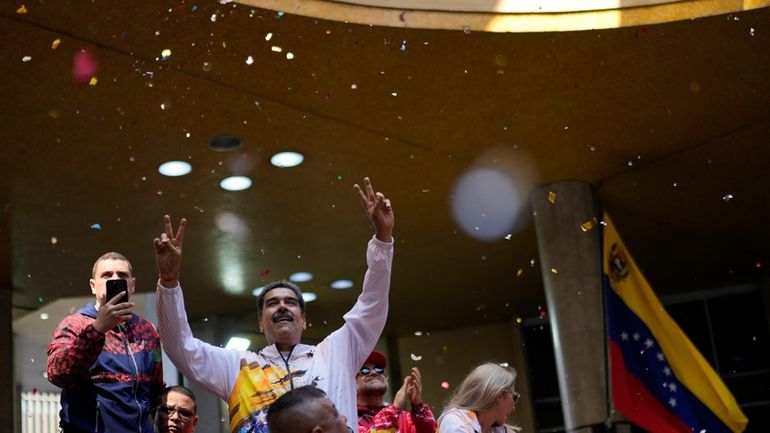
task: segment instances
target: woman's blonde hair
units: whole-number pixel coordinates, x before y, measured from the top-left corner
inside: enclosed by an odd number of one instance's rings
[[[504,367],[492,362],[486,362],[473,369],[450,397],[445,406],[444,410],[456,408],[478,411],[491,409],[504,391],[511,391],[516,377],[515,369],[508,367]]]

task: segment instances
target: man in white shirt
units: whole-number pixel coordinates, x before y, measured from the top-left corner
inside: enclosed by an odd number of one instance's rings
[[[258,300],[259,325],[270,345],[256,352],[228,350],[205,343],[193,337],[187,320],[179,277],[186,220],[182,219],[175,235],[168,215],[164,216],[165,232],[154,240],[159,276],[157,292],[157,307],[161,340],[164,349],[175,366],[192,382],[226,401],[229,407],[230,428],[233,433],[267,432],[265,417],[268,406],[289,390],[310,384],[324,390],[345,417],[351,430],[355,431],[357,415],[355,374],[366,359],[379,338],[386,321],[393,249],[394,214],[389,200],[382,193],[376,192],[366,177],[364,189],[354,184],[354,189],[365,212],[375,228],[375,234],[368,244],[367,259],[368,269],[364,278],[363,289],[352,309],[344,315],[345,324],[328,336],[317,346],[300,344],[300,339],[307,322],[301,292],[290,282],[277,282],[266,286]]]

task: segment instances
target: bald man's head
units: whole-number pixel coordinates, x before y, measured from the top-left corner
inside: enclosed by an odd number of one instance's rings
[[[267,414],[267,424],[271,433],[349,433],[346,423],[346,418],[338,412],[336,408],[321,389],[311,386],[305,386],[290,391],[284,394],[269,407]]]

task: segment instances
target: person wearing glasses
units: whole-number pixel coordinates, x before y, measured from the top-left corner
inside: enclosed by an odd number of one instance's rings
[[[339,413],[337,409],[322,390],[313,386],[304,386],[292,390],[284,394],[273,403],[268,409],[266,418],[270,433],[352,433],[345,416]]]
[[[155,410],[155,433],[191,433],[194,431],[198,421],[196,400],[193,392],[186,387],[179,385],[170,386],[161,391],[159,398],[159,402]]]
[[[513,389],[516,373],[514,369],[490,362],[476,366],[462,382],[452,395],[438,421],[439,426],[436,433],[507,433],[519,431],[518,427],[510,427],[506,425],[507,418],[513,411],[521,395]]]
[[[233,433],[263,433],[267,431],[265,418],[268,406],[289,390],[312,384],[326,391],[330,399],[346,417],[352,428],[356,426],[356,398],[355,375],[377,342],[387,319],[388,299],[394,243],[392,238],[394,215],[390,202],[382,193],[375,191],[369,179],[364,178],[364,189],[354,184],[354,190],[375,231],[367,246],[366,255],[368,268],[364,277],[362,291],[352,309],[343,316],[344,324],[317,345],[301,344],[302,333],[308,325],[302,293],[296,285],[284,280],[268,284],[257,298],[257,315],[260,331],[264,333],[269,345],[257,351],[242,351],[225,349],[194,338],[188,323],[179,276],[186,219],[182,219],[175,235],[169,215],[164,216],[165,231],[154,242],[159,278],[156,293],[159,330],[163,348],[172,362],[190,382],[228,402],[229,426]]]
[[[384,373],[387,366],[387,359],[383,354],[373,350],[356,376],[358,411],[358,433],[434,433],[436,429],[436,421],[428,404],[422,400],[422,389],[419,369],[413,367],[409,375],[405,378],[402,386],[396,393],[393,404],[385,404],[384,396],[388,389],[388,381]],[[406,412],[408,404],[412,410]]]

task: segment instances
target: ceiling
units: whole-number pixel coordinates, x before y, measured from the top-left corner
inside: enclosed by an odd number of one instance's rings
[[[358,294],[365,266],[364,249],[372,231],[351,189],[366,176],[392,200],[396,216],[396,242],[388,335],[475,325],[536,314],[545,301],[528,195],[533,188],[566,179],[591,183],[653,285],[662,295],[762,280],[769,264],[770,178],[770,8],[666,24],[592,31],[522,34],[392,28],[334,22],[237,5],[212,2],[83,2],[61,0],[27,4],[24,15],[8,4],[0,14],[3,116],[0,191],[0,281],[13,288],[14,320],[64,297],[87,296],[92,262],[105,251],[119,250],[133,261],[139,291],[154,291],[156,272],[151,240],[163,230],[162,214],[188,218],[181,279],[191,319],[220,314],[236,318],[240,332],[257,332],[253,289],[297,271],[313,272],[315,279],[300,286],[319,295],[309,306],[310,338],[317,338],[335,328]],[[515,181],[519,197],[491,195],[495,201],[520,206],[514,222],[488,242],[471,238],[452,217],[453,187],[463,174],[476,167],[496,168]],[[85,49],[99,62],[94,85],[73,83],[73,55]],[[243,138],[244,144],[230,153],[208,150],[208,140],[223,133]],[[274,168],[269,157],[283,150],[301,151],[306,160],[296,168]],[[157,167],[167,160],[187,160],[194,168],[189,175],[175,178],[159,175]],[[227,192],[218,183],[233,174],[251,177],[254,185],[246,191]],[[341,277],[355,280],[353,290],[331,290],[328,283]]]

